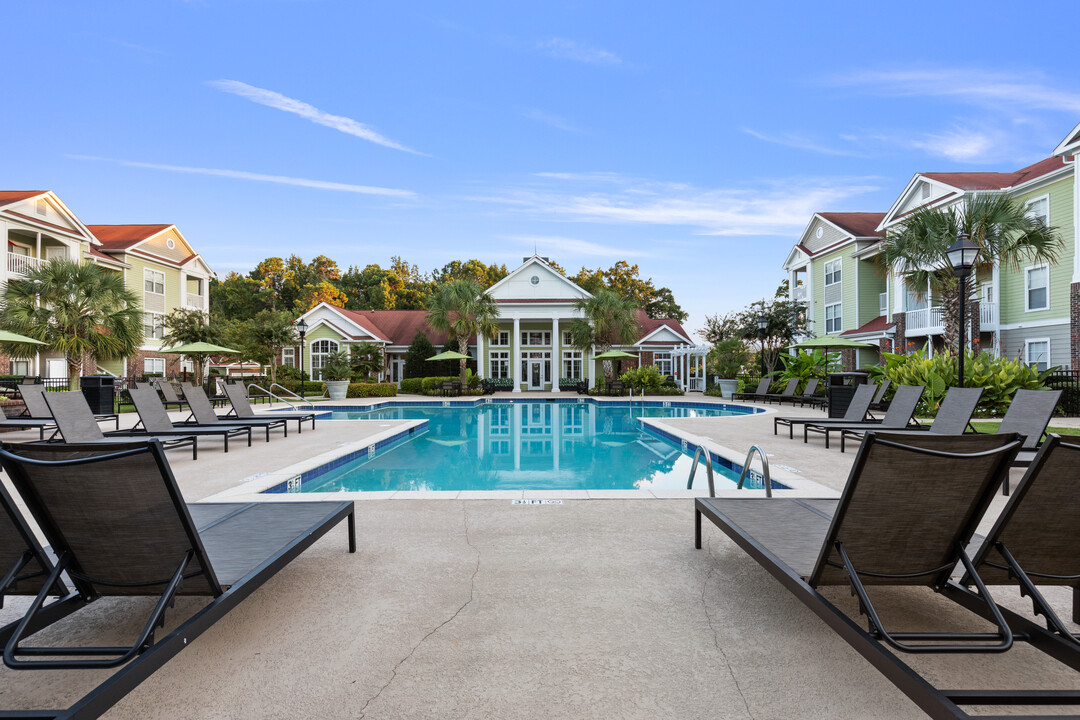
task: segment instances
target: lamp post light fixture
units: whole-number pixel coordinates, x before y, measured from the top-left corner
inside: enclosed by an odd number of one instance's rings
[[[765,377],[765,370],[764,353],[765,347],[764,340],[766,336],[768,324],[768,319],[764,314],[764,298],[762,304],[762,308],[763,312],[757,318],[758,333],[760,341],[760,351],[759,355],[760,365],[760,371],[761,377]]]
[[[968,233],[961,231],[957,235],[957,240],[947,249],[946,254],[955,276],[959,279],[959,344],[958,387],[964,387],[965,332],[966,328],[965,302],[968,289],[968,279],[977,261],[980,250],[979,246],[972,242]]]
[[[301,400],[306,399],[305,390],[305,382],[303,378],[304,368],[304,350],[306,333],[308,329],[308,324],[301,317],[296,324],[296,328],[299,334],[301,348],[300,359],[300,378]]]

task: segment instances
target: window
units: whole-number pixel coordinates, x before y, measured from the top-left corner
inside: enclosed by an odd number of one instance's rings
[[[509,368],[510,364],[509,352],[505,351],[497,351],[489,353],[490,378],[510,378]]]
[[[1044,310],[1049,308],[1049,298],[1048,294],[1049,284],[1049,269],[1047,265],[1028,267],[1025,271],[1026,303],[1026,311]]]
[[[1025,343],[1025,361],[1030,365],[1034,366],[1041,371],[1047,369],[1050,361],[1050,343],[1049,338],[1043,338],[1041,339],[1027,340]]]
[[[183,359],[180,363],[180,368],[181,372],[190,373],[194,373],[194,361],[190,359]]]
[[[154,374],[163,376],[165,372],[165,358],[144,358],[144,374]]]
[[[571,333],[568,331],[564,331],[562,334],[562,345],[565,347],[573,347],[574,343],[572,341]]]
[[[509,338],[509,331],[500,331],[491,341],[491,346],[509,346],[510,343]]]
[[[8,248],[10,253],[16,255],[24,257],[30,257],[30,247],[10,242]]]
[[[562,356],[563,361],[562,378],[570,378],[578,380],[583,379],[582,366],[582,351],[563,351]]]
[[[837,284],[841,282],[841,270],[842,260],[838,259],[827,261],[824,265],[825,278],[823,283],[827,286]]]
[[[144,292],[153,294],[164,295],[165,291],[164,286],[164,273],[147,269],[144,269]]]
[[[316,380],[322,380],[322,370],[325,366],[328,355],[338,350],[339,344],[332,340],[325,339],[313,341],[311,345],[311,379]]]
[[[673,375],[672,368],[672,358],[670,352],[658,352],[654,354],[654,364],[663,376]]]
[[[284,347],[282,350],[282,358],[281,363],[283,366],[296,367],[295,354],[295,347]]]
[[[12,360],[10,364],[10,371],[12,375],[16,375],[25,376],[30,374],[29,364],[29,360]]]
[[[1029,201],[1026,206],[1027,210],[1026,214],[1030,218],[1036,220],[1041,221],[1043,225],[1049,225],[1049,196],[1045,196]]]
[[[522,346],[551,346],[551,332],[530,331],[521,333],[521,342]]]
[[[825,306],[825,313],[826,333],[829,334],[841,332],[842,322],[842,307],[841,303],[834,304]]]
[[[164,337],[164,315],[159,313],[143,312],[143,324],[144,338],[162,340]]]

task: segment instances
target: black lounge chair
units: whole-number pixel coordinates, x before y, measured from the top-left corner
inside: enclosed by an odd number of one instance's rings
[[[54,564],[39,542],[4,485],[0,482],[0,579],[0,608],[7,597],[14,596],[36,596],[44,589],[46,578],[53,572]],[[80,595],[67,587],[63,580],[59,579],[50,589],[55,601],[42,605],[40,620],[31,630],[34,631],[69,614],[84,604]],[[6,643],[17,626],[17,621],[0,628],[0,644]]]
[[[764,397],[765,401],[770,404],[775,401],[781,404],[783,400],[790,399],[794,399],[798,384],[798,379],[796,378],[788,381],[788,382],[781,393],[767,393]]]
[[[58,430],[44,397],[46,390],[44,385],[31,382],[24,382],[20,387],[20,394],[25,406],[24,412],[26,416],[0,420],[0,428],[27,429],[38,429],[40,439],[45,439],[45,431],[51,429],[54,437]],[[97,421],[110,420],[114,421],[118,430],[119,426],[119,414],[110,414],[93,415]]]
[[[256,415],[248,399],[244,386],[240,384],[228,384],[225,389],[232,408],[224,418],[227,422],[234,419],[239,422],[250,420],[271,419],[264,416],[260,417]],[[296,420],[298,424],[297,429],[298,433],[302,432],[303,422],[310,422],[313,430],[315,426],[316,413],[296,414],[291,414],[274,419]]]
[[[136,431],[111,431],[104,435],[97,424],[85,397],[77,391],[47,393],[46,401],[65,444],[113,444],[125,442],[132,437],[148,438],[147,433]],[[196,437],[190,434],[159,438],[164,447],[168,449],[192,447],[193,459],[197,459],[198,446]]]
[[[899,386],[882,421],[856,423],[852,424],[845,423],[833,424],[818,422],[804,424],[804,443],[808,442],[809,432],[822,433],[825,437],[825,448],[830,448],[830,437],[833,432],[876,430],[903,430],[911,425],[916,408],[924,390],[924,386]]]
[[[160,398],[163,406],[167,411],[173,405],[179,410],[185,409],[187,405],[186,401],[180,398],[175,389],[172,383],[165,380],[160,380],[151,384],[160,394]]]
[[[759,381],[758,385],[753,393],[738,392],[733,394],[731,398],[733,400],[749,399],[751,400],[764,398],[768,394],[768,390],[771,384],[771,379],[768,377],[762,377]]]
[[[263,402],[269,403],[273,400],[270,395],[262,392],[256,393],[251,393],[251,386],[241,381],[232,382],[226,383],[227,386],[232,385],[242,387],[244,391],[244,396],[249,403],[256,404]]]
[[[281,428],[286,438],[288,433],[287,423],[285,417],[275,418],[230,418],[217,415],[201,387],[188,386],[184,385],[184,390],[192,416],[185,422],[208,427],[216,425],[245,425],[255,428],[264,428],[268,442],[271,430],[275,428]]]
[[[906,427],[904,431],[924,429],[931,433],[951,435],[961,435],[969,430],[974,431],[969,425],[984,389],[978,387],[968,388],[951,387],[942,401],[937,414],[931,425],[918,425]],[[866,430],[842,430],[841,435],[841,452],[845,451],[846,439],[861,439]],[[878,428],[877,432],[888,432]]]
[[[822,396],[817,396],[816,391],[820,381],[816,378],[811,378],[807,382],[802,393],[779,399],[780,404],[790,401],[793,407],[798,402],[801,408],[808,404],[813,405],[821,405],[826,399]]]
[[[222,436],[224,452],[228,452],[230,437],[246,435],[248,447],[252,445],[252,430],[250,426],[216,424],[208,427],[190,424],[175,425],[170,419],[156,391],[151,388],[137,388],[129,390],[129,394],[139,416],[142,427],[146,434],[162,437],[176,435]]]
[[[1073,622],[1080,620],[1080,535],[1080,489],[1076,484],[1077,468],[1080,464],[1080,445],[1064,442],[1060,436],[1050,435],[1031,464],[1003,511],[973,557],[974,569],[986,584],[1018,585],[1022,594],[1031,600],[1035,614],[1043,616],[1049,630],[1080,648],[1080,640],[1065,624],[1036,587],[1042,585],[1073,587]],[[966,575],[961,580],[961,585],[970,585],[972,578]]]
[[[782,425],[789,427],[789,439],[793,439],[793,430],[795,425],[804,425],[810,423],[821,425],[826,424],[832,424],[836,425],[858,423],[865,420],[875,389],[873,385],[862,384],[857,387],[843,418],[797,417],[787,417],[779,416],[774,418],[774,435],[778,434],[778,427]]]
[[[884,399],[886,393],[891,385],[892,381],[888,379],[884,379],[877,387],[877,391],[871,403],[870,410],[887,410],[887,404]]]
[[[993,653],[1007,651],[1014,642],[1026,642],[1076,670],[1080,668],[1080,654],[1075,645],[995,604],[965,547],[1022,442],[1017,434],[948,436],[917,433],[880,438],[874,433],[867,433],[840,500],[698,498],[696,502],[696,546],[701,548],[701,517],[707,517],[931,718],[970,718],[961,705],[1056,705],[1080,701],[1077,690],[1004,690],[1001,678],[988,679],[989,689],[947,690],[937,686],[904,660],[904,653],[941,654]],[[993,631],[974,633],[895,632],[885,625],[867,589],[878,585],[906,586],[931,590],[991,621]],[[820,591],[827,586],[850,587],[858,597],[859,614],[865,614],[870,629],[862,628],[860,618],[846,613]],[[928,593],[910,593],[924,617],[939,617]],[[958,562],[978,592],[968,591],[949,579]],[[949,668],[935,664],[934,675],[941,678]]]
[[[3,447],[0,461],[59,560],[4,647],[4,664],[20,670],[121,668],[67,710],[47,711],[33,710],[20,717],[98,717],[344,519],[348,522],[349,552],[356,552],[353,502],[335,502],[186,504],[157,440],[109,447],[30,444]],[[40,624],[45,593],[67,573],[80,596],[90,603],[101,597],[147,597],[158,598],[139,636],[129,647],[26,647],[32,625]],[[205,597],[209,602],[160,638],[155,635],[176,595]],[[148,605],[131,603],[130,612],[143,612]]]
[[[1008,409],[996,431],[1001,433],[1016,432],[1025,437],[1024,445],[1013,464],[1017,467],[1025,467],[1031,463],[1060,400],[1062,390],[1033,390],[1019,389],[1015,393]],[[1008,494],[1008,482],[1006,481],[1004,494]]]

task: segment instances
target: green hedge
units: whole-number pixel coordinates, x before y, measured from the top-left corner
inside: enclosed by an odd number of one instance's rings
[[[423,392],[422,383],[424,378],[406,378],[401,381],[400,386],[400,391],[403,393],[412,393],[419,394]]]
[[[309,380],[305,382],[305,393],[309,395],[318,396],[325,393],[325,385],[321,382]],[[300,394],[300,381],[292,379],[280,379],[279,384],[292,392]]]
[[[391,397],[397,395],[397,387],[395,383],[349,383],[346,397],[351,398],[378,397]]]
[[[422,391],[426,394],[434,394],[440,391],[443,381],[457,381],[461,378],[457,375],[453,376],[428,377],[422,379]],[[470,373],[467,379],[467,384],[469,389],[473,389],[479,386],[480,380],[478,376]]]
[[[488,380],[491,387],[497,390],[512,390],[514,383],[513,378],[492,378]]]

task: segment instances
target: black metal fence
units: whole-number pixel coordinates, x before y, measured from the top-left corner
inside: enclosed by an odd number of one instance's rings
[[[1045,381],[1046,387],[1062,390],[1060,408],[1065,416],[1073,417],[1080,416],[1080,369],[1058,370],[1050,374]]]

